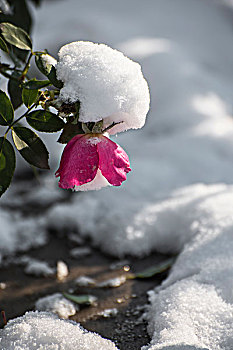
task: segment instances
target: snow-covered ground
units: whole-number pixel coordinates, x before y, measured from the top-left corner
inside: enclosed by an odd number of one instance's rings
[[[22,196],[13,188],[2,198],[2,203],[24,200],[39,203],[45,198],[48,203],[54,203],[46,216],[37,217],[40,226],[16,215],[14,221],[8,220],[9,210],[0,211],[2,218],[0,254],[8,254],[35,244],[43,244],[46,239],[46,227],[54,227],[59,230],[69,227],[79,231],[82,236],[90,236],[95,244],[110,253],[119,256],[129,253],[142,256],[153,251],[181,253],[169,275],[160,288],[150,292],[148,310],[146,316],[152,341],[145,349],[196,349],[229,350],[233,348],[233,286],[232,282],[233,254],[233,166],[232,71],[233,46],[231,1],[199,0],[150,0],[86,1],[68,0],[46,3],[37,10],[34,40],[37,49],[46,48],[55,56],[60,47],[66,43],[78,40],[88,40],[105,43],[119,50],[141,64],[143,72],[149,84],[151,95],[151,107],[146,126],[141,130],[118,134],[117,142],[126,149],[131,158],[132,171],[122,188],[107,188],[98,192],[84,193],[72,196],[72,203],[62,203],[61,192],[54,189],[53,183],[46,181],[46,187]],[[41,135],[48,140],[54,171],[57,167],[62,147],[56,147],[55,137]],[[31,238],[25,247],[25,237],[21,238],[22,230],[17,230],[20,225],[31,228],[22,231]],[[108,343],[103,349],[111,348]],[[36,240],[33,244],[33,233]]]

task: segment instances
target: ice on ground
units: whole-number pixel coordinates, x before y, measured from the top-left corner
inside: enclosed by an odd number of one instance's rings
[[[60,319],[55,315],[45,312],[29,312],[24,315],[8,322],[4,329],[0,329],[0,346],[1,350],[30,350],[34,349],[41,350],[55,350],[59,349],[64,350],[72,350],[76,349],[83,350],[113,350],[118,348],[109,340],[104,339],[95,333],[89,332],[84,329],[78,324],[74,322]]]
[[[36,301],[35,305],[35,309],[39,311],[45,311],[52,312],[56,314],[60,317],[65,319],[69,318],[69,316],[75,315],[76,311],[78,311],[79,307],[72,302],[66,299],[63,295],[59,293],[54,293],[56,294],[49,295],[41,298]]]
[[[124,122],[112,128],[109,132],[113,134],[132,128],[135,129],[140,128],[144,125],[147,113],[149,109],[149,92],[147,83],[143,77],[140,65],[126,57],[122,53],[103,44],[99,44],[86,41],[78,41],[66,45],[61,48],[59,52],[59,60],[57,66],[57,77],[64,82],[64,86],[61,90],[60,97],[64,102],[73,102],[80,101],[80,108],[79,121],[84,122],[96,122],[104,118],[104,126],[106,127],[113,123]]]

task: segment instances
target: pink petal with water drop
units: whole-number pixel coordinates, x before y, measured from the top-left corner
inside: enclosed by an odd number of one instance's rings
[[[131,171],[130,164],[128,156],[124,150],[117,144],[106,137],[101,135],[101,142],[98,143],[97,146],[99,157],[99,168],[102,174],[108,181],[108,182],[114,186],[121,186],[122,182],[126,180],[126,174]]]
[[[99,164],[99,159],[97,149],[97,145],[92,143],[88,142],[90,136],[84,135],[77,135],[71,139],[64,149],[61,160],[59,168],[56,173],[56,176],[60,176],[59,187],[67,189],[69,188],[73,188],[75,185],[78,186],[82,185],[91,181],[95,178],[98,168]]]

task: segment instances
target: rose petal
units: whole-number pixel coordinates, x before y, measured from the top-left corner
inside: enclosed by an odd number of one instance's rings
[[[126,180],[126,174],[131,170],[128,156],[124,150],[117,144],[106,137],[101,135],[101,142],[98,143],[97,146],[99,157],[99,167],[103,175],[108,181],[111,184],[115,186],[120,186],[122,182]]]
[[[66,146],[63,152],[59,168],[55,176],[60,176],[59,187],[68,189],[73,187],[82,185],[91,181],[95,178],[98,169],[99,161],[98,153],[96,144],[88,142],[89,138],[87,135],[77,135],[72,138]]]

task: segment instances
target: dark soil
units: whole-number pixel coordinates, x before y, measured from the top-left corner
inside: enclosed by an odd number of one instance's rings
[[[65,280],[59,282],[55,275],[51,277],[39,277],[24,274],[24,266],[14,262],[18,260],[13,257],[8,264],[0,269],[0,282],[6,283],[6,289],[0,289],[0,311],[4,309],[7,320],[23,315],[26,311],[33,310],[38,299],[49,294],[60,292],[66,292],[78,295],[85,294],[90,294],[97,297],[97,303],[92,306],[82,306],[78,312],[71,319],[81,323],[84,328],[98,333],[104,337],[110,339],[122,350],[137,350],[151,341],[147,333],[146,322],[142,320],[142,316],[148,303],[147,292],[157,286],[166,276],[166,272],[149,279],[129,279],[122,285],[114,288],[78,287],[74,282],[76,278],[82,275],[94,278],[98,282],[134,272],[138,272],[164,261],[168,256],[155,253],[143,259],[132,257],[125,258],[127,261],[116,269],[111,268],[113,264],[120,261],[104,254],[95,247],[90,255],[77,259],[70,257],[70,250],[78,245],[67,238],[67,232],[50,232],[49,233],[49,241],[47,245],[39,248],[31,250],[25,253],[30,257],[48,262],[51,267],[55,267],[58,260],[64,261],[69,266],[69,274]],[[19,196],[24,205],[20,205],[2,202],[1,206],[13,211],[17,210],[26,216],[46,215],[48,209],[53,203],[46,205],[29,201],[27,195],[32,187],[39,186],[30,172],[23,175],[21,179],[19,175],[15,180],[19,186],[14,195]],[[105,309],[118,309],[117,315],[107,318],[100,315]],[[72,195],[72,191],[67,191],[62,194],[61,202],[69,202]],[[0,327],[5,326],[0,314]],[[90,245],[90,242],[86,241],[85,246]],[[17,254],[16,258],[24,254]],[[124,269],[127,264],[128,269]]]
[[[0,291],[0,309],[5,311],[8,320],[24,314],[26,311],[34,309],[35,301],[40,297],[57,292],[67,292],[71,291],[75,294],[91,294],[98,298],[97,304],[93,306],[83,306],[72,319],[82,324],[86,329],[97,332],[104,337],[112,340],[120,350],[136,350],[147,344],[150,340],[146,328],[146,323],[140,318],[144,311],[144,306],[148,303],[147,296],[147,291],[153,288],[161,283],[162,279],[166,277],[165,273],[153,278],[140,280],[128,280],[123,285],[114,288],[78,287],[75,285],[74,280],[81,275],[88,276],[94,278],[99,282],[110,278],[115,277],[132,272],[137,272],[154,265],[162,261],[167,258],[166,256],[155,254],[143,259],[129,257],[127,263],[131,267],[129,272],[124,270],[123,266],[113,270],[111,265],[117,261],[113,258],[105,255],[96,249],[88,256],[77,259],[70,258],[69,251],[75,245],[66,238],[59,238],[55,235],[51,233],[51,238],[49,242],[46,246],[26,252],[32,257],[47,261],[52,266],[56,266],[57,260],[63,260],[68,264],[70,272],[66,280],[59,282],[55,276],[49,277],[39,277],[26,275],[24,272],[24,267],[13,263],[4,268],[0,269],[0,281],[6,283],[6,288]],[[114,316],[106,318],[100,315],[102,310],[116,308],[119,312]],[[0,326],[3,327],[3,320],[1,320]]]

